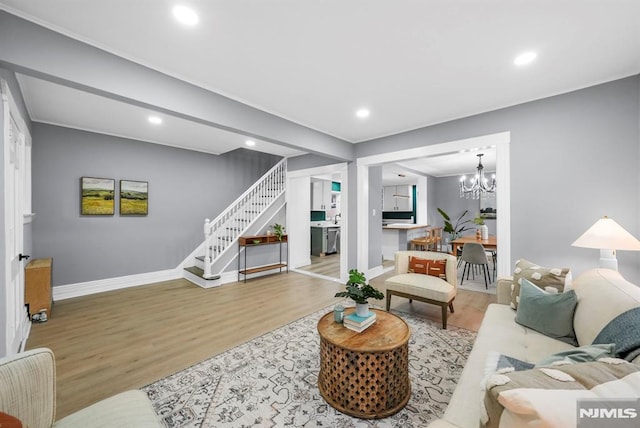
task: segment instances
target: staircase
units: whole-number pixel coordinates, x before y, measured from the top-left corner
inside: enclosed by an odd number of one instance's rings
[[[224,211],[213,220],[205,219],[204,226],[204,241],[194,253],[199,255],[194,258],[194,265],[184,269],[184,277],[194,283],[204,288],[211,288],[228,281],[222,281],[221,277],[226,268],[237,258],[238,237],[248,234],[256,234],[269,225],[269,221],[284,207],[285,201],[286,179],[286,159],[283,159],[266,173],[253,185],[239,197]]]

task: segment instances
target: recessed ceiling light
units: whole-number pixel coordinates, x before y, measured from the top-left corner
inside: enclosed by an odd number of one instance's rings
[[[528,64],[535,60],[537,56],[536,52],[527,52],[520,55],[515,58],[514,63],[516,65],[520,66]]]
[[[162,119],[160,117],[156,116],[149,116],[148,119],[149,122],[157,125],[162,123]]]
[[[356,111],[356,116],[359,118],[365,118],[369,117],[370,113],[370,111],[369,110],[365,108],[362,108]]]
[[[197,24],[199,20],[198,16],[194,10],[186,6],[182,5],[178,5],[173,8],[173,14],[176,19],[181,23],[186,25],[193,26]]]
[[[252,140],[246,140],[245,143],[247,146],[252,147],[256,145],[256,142]]]

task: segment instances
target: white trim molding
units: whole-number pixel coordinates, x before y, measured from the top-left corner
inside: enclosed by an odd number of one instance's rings
[[[171,269],[168,270],[132,275],[78,283],[56,286],[52,287],[53,300],[58,301],[76,297],[85,296],[103,292],[116,290],[150,284],[165,281],[183,278],[182,269]]]
[[[505,276],[510,274],[511,260],[511,249],[510,184],[510,131],[487,135],[458,140],[426,146],[362,157],[356,160],[358,189],[357,200],[358,204],[357,219],[357,261],[358,269],[364,272],[369,271],[368,249],[369,245],[368,221],[369,215],[368,211],[359,207],[369,207],[368,171],[370,166],[380,165],[415,158],[426,157],[472,149],[479,147],[496,146],[496,178],[499,188],[499,196],[497,200],[497,243],[499,250],[497,272],[498,276]]]

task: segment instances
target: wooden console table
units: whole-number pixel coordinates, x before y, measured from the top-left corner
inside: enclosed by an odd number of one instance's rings
[[[388,417],[403,409],[410,397],[411,389],[408,371],[408,341],[410,337],[410,329],[404,320],[388,312],[372,309],[376,313],[377,321],[362,333],[357,333],[334,321],[333,311],[321,317],[317,327],[320,337],[320,371],[318,379],[318,388],[324,399],[333,407],[343,413],[363,419],[376,419]],[[345,311],[345,316],[354,311],[353,307]]]
[[[283,235],[281,240],[278,240],[277,236],[273,235],[256,235],[254,236],[243,236],[239,237],[238,254],[238,281],[240,281],[240,276],[244,275],[244,282],[246,282],[248,275],[271,270],[279,269],[281,273],[284,267],[288,273],[288,245],[287,247],[284,260],[283,261],[282,248],[282,243],[288,243],[288,235]],[[253,267],[248,267],[247,262],[247,250],[251,247],[256,247],[266,245],[273,245],[275,244],[279,244],[279,262],[271,264]],[[244,248],[244,268],[241,269],[241,253]]]

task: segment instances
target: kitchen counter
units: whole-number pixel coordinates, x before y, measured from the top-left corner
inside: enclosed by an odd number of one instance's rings
[[[329,228],[340,228],[340,223],[335,224],[333,221],[319,221],[315,222],[310,222],[310,227]]]
[[[383,230],[386,229],[411,230],[409,229],[421,229],[426,228],[431,226],[429,225],[422,225],[407,223],[395,223],[384,226],[382,226]]]
[[[396,223],[381,227],[383,228],[382,246],[383,260],[394,260],[396,251],[405,250],[409,249],[410,240],[426,236],[429,225],[423,225]]]

